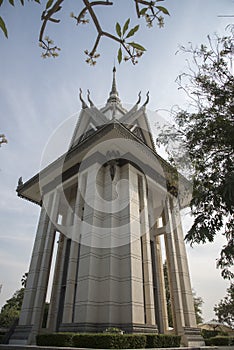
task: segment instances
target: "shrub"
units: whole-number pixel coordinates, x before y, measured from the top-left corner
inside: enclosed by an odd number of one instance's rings
[[[73,336],[73,346],[76,347],[91,348],[116,349],[145,348],[146,344],[146,339],[145,335],[133,334],[130,335],[126,334],[122,335],[118,334],[78,334]]]
[[[217,336],[219,332],[215,330],[210,330],[202,329],[201,332],[201,334],[203,337],[205,339]]]
[[[205,339],[205,344],[208,346],[227,346],[231,344],[231,337],[223,336],[215,336],[217,337],[212,337],[208,339]]]
[[[0,334],[0,343],[1,345],[4,337],[4,335]]]
[[[68,347],[72,346],[72,339],[74,334],[72,333],[53,333],[51,334],[43,334],[37,335],[36,340],[37,345],[42,346],[53,346],[64,347]]]
[[[146,334],[147,341],[146,346],[146,348],[165,348],[176,347],[180,347],[180,343],[181,337],[176,335],[155,334],[154,334]]]

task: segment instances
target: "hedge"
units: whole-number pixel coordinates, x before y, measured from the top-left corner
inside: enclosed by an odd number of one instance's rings
[[[0,334],[0,343],[1,345],[4,337],[4,335]]]
[[[180,336],[171,335],[153,334],[128,334],[94,333],[54,333],[52,334],[42,334],[37,336],[37,345],[42,346],[73,347],[103,349],[128,349],[151,348],[159,348],[180,347]]]
[[[219,332],[216,330],[210,330],[202,329],[201,332],[201,334],[203,337],[205,339],[217,336]]]
[[[226,346],[231,345],[232,339],[231,337],[225,336],[215,336],[217,337],[212,337],[208,339],[205,339],[205,342],[206,346]]]
[[[69,347],[73,346],[73,339],[74,333],[54,333],[50,334],[43,334],[37,335],[36,340],[37,345],[40,346],[50,346],[65,347]]]
[[[132,334],[130,335],[126,334],[122,335],[118,334],[78,334],[73,336],[73,346],[78,347],[88,348],[119,349],[129,349],[146,348],[146,336],[142,334]]]
[[[180,347],[180,343],[181,337],[176,335],[172,335],[156,334],[146,334],[147,341],[146,344],[146,348],[165,348],[176,347]]]

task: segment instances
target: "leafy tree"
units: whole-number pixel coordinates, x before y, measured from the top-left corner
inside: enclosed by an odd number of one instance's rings
[[[234,326],[234,284],[233,282],[227,290],[227,294],[214,308],[215,314],[220,322],[222,323],[226,323],[228,325],[233,328]]]
[[[96,59],[100,56],[97,52],[101,37],[106,37],[118,43],[119,47],[117,58],[119,63],[123,60],[123,53],[125,53],[124,60],[126,61],[130,60],[133,64],[137,64],[137,59],[143,55],[145,48],[131,39],[139,29],[141,25],[137,24],[130,28],[130,18],[127,19],[122,28],[118,22],[116,23],[115,32],[114,34],[106,31],[102,28],[102,25],[98,19],[95,10],[95,6],[112,6],[114,3],[108,0],[104,1],[102,0],[98,1],[80,0],[76,5],[78,8],[76,16],[73,11],[70,15],[77,25],[82,24],[87,24],[91,20],[96,30],[96,38],[92,49],[84,51],[87,56],[86,62],[91,65],[96,65]],[[39,44],[43,51],[42,56],[43,58],[52,57],[57,57],[60,50],[49,37],[45,33],[48,22],[59,23],[61,20],[54,17],[57,16],[58,12],[63,10],[64,0],[48,0],[41,16],[42,23],[39,35]],[[137,18],[139,19],[144,18],[148,27],[152,27],[155,20],[160,28],[164,26],[164,19],[163,15],[169,15],[168,10],[164,7],[157,4],[165,0],[146,1],[148,0],[132,0],[135,5]],[[6,37],[8,37],[8,31],[3,19],[0,15],[0,27]],[[7,0],[13,7],[14,5],[14,0]],[[25,0],[20,0],[21,5],[24,5]],[[119,6],[124,2],[116,1]],[[32,0],[37,3],[40,4],[40,0]],[[3,0],[0,0],[0,7],[3,3]]]
[[[165,261],[163,265],[164,279],[165,284],[166,300],[167,305],[168,323],[169,327],[173,327],[173,322],[172,309],[170,293],[169,283],[167,266],[166,261]],[[195,313],[196,319],[197,324],[198,324],[203,322],[202,313],[202,307],[203,301],[201,297],[197,297],[195,292],[193,292],[194,304]]]
[[[202,311],[203,299],[201,297],[197,297],[195,292],[193,292],[194,304],[195,313],[196,319],[196,323],[199,324],[203,322]]]
[[[0,315],[0,327],[9,327],[15,319],[19,317],[20,311],[22,306],[24,294],[24,290],[25,290],[28,273],[25,273],[22,277],[21,282],[22,288],[16,291],[10,299],[6,301],[5,305],[2,307]]]
[[[182,52],[187,53],[191,56],[191,60],[188,71],[178,77],[179,88],[184,90],[190,98],[191,104],[187,110],[180,109],[173,113],[174,122],[173,126],[163,126],[157,141],[165,146],[171,162],[181,171],[185,170],[190,172],[193,183],[192,199],[190,205],[192,214],[194,218],[194,223],[184,239],[192,245],[198,243],[213,242],[217,234],[222,234],[226,239],[226,245],[222,247],[217,265],[221,269],[223,278],[230,278],[234,276],[230,269],[234,262],[234,121],[233,117],[234,109],[234,78],[232,73],[233,55],[233,35],[222,37],[216,36],[212,39],[208,36],[208,45],[203,44],[199,47],[195,47],[191,44],[189,48],[181,47]]]
[[[2,307],[0,315],[0,327],[9,327],[12,323],[14,319],[19,317],[20,310],[22,305],[24,292],[24,288],[20,288],[22,289],[17,290],[10,299],[6,301],[6,304]]]

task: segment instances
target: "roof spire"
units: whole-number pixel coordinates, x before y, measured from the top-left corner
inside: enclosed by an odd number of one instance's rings
[[[116,71],[116,67],[114,65],[113,70],[113,74],[112,87],[110,92],[110,96],[107,101],[107,103],[120,103],[120,101],[117,90],[116,83],[116,79],[115,75]]]

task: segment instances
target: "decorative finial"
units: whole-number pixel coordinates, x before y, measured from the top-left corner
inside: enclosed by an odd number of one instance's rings
[[[149,90],[146,95],[147,97],[145,102],[142,107],[144,107],[148,104],[149,100]]]
[[[141,100],[141,90],[138,95],[138,101],[136,102],[137,106],[140,102]]]
[[[116,68],[114,64],[113,71],[113,76],[111,92],[110,91],[110,96],[107,101],[109,103],[120,103],[120,101],[117,90],[116,83],[116,76],[115,78]]]
[[[94,107],[94,104],[90,98],[90,91],[91,90],[87,89],[87,97],[89,104],[90,102],[90,107]]]
[[[23,185],[23,181],[21,176],[18,181],[18,187],[21,187]]]
[[[85,102],[82,97],[82,90],[80,87],[79,91],[80,90],[79,96],[80,100],[82,103],[82,109],[84,109],[88,108],[87,104]]]

